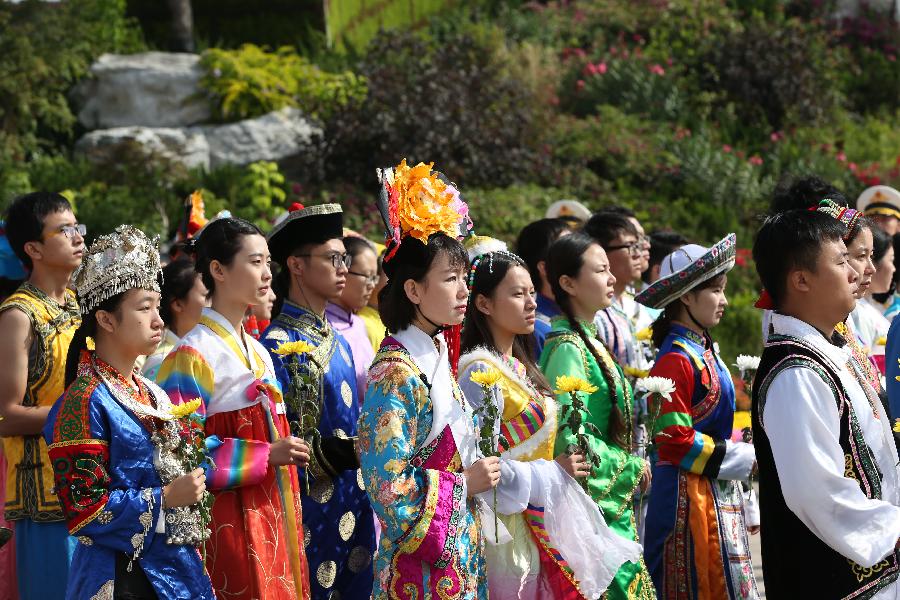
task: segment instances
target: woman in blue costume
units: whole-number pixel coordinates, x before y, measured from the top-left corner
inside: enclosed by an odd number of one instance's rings
[[[653,309],[665,309],[653,324],[653,341],[660,351],[650,375],[671,379],[676,387],[670,398],[651,408],[651,415],[656,415],[654,433],[659,457],[654,467],[644,540],[645,558],[660,599],[690,598],[754,599],[759,597],[751,565],[741,482],[747,480],[756,461],[752,444],[730,441],[735,405],[735,392],[729,372],[707,330],[719,323],[727,304],[725,294],[726,274],[735,264],[735,234],[731,234],[709,249],[691,244],[680,248],[663,259],[660,279],[640,294],[636,300]]]
[[[324,316],[327,302],[336,300],[344,287],[350,261],[342,241],[342,211],[338,204],[324,204],[294,210],[269,233],[268,241],[272,257],[282,268],[273,285],[281,303],[280,310],[260,340],[271,355],[278,380],[287,396],[292,380],[285,363],[296,359],[279,355],[276,351],[284,342],[305,341],[315,346],[311,353],[299,357],[303,370],[319,387],[318,401],[320,410],[316,431],[301,428],[296,411],[288,406],[288,417],[294,435],[304,437],[310,444],[309,489],[301,498],[312,600],[336,597],[365,598],[371,594],[372,584],[371,562],[375,547],[375,525],[371,506],[365,492],[354,447],[359,411],[355,371],[350,347]]]
[[[451,372],[447,343],[439,333],[447,326],[461,325],[465,313],[467,254],[455,238],[468,210],[456,190],[424,163],[409,168],[404,160],[397,168],[383,170],[380,209],[390,236],[383,268],[390,279],[379,297],[379,312],[389,331],[370,369],[360,422],[359,447],[365,486],[382,526],[375,572],[374,600],[487,600],[488,592],[482,541],[482,525],[493,525],[494,517],[482,518],[475,496],[496,486],[501,474],[497,457],[477,460],[473,414]]]
[[[58,493],[71,534],[79,540],[69,577],[67,599],[122,598],[137,599],[174,598],[215,598],[197,547],[208,534],[195,507],[205,492],[205,477],[202,468],[188,472],[185,463],[170,450],[178,440],[180,425],[171,412],[172,406],[164,392],[134,370],[137,357],[151,353],[162,337],[163,325],[159,315],[160,258],[155,245],[141,231],[129,226],[120,226],[113,234],[97,238],[73,278],[84,318],[70,347],[67,364],[67,391],[50,412],[44,434],[49,447]],[[94,338],[96,350],[87,350],[86,337]]]

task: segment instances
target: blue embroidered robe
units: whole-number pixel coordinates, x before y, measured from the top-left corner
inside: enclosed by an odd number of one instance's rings
[[[369,598],[373,583],[372,557],[375,547],[374,518],[359,469],[345,470],[332,478],[313,465],[309,470],[309,493],[301,497],[312,598],[326,600],[334,590],[343,598]],[[312,354],[321,371],[305,357],[300,360],[315,375],[322,377],[323,396],[320,400],[320,419],[318,429],[323,440],[330,438],[356,438],[359,412],[355,370],[349,345],[332,327],[328,321],[289,301],[285,301],[282,311],[272,322],[260,340],[272,356],[277,378],[286,394],[289,388],[290,376],[283,357],[273,352],[284,342],[306,341],[316,347]],[[298,416],[288,407],[288,421],[296,421]],[[301,470],[301,483],[305,475]]]
[[[58,489],[67,488],[60,495],[70,532],[81,542],[75,552],[69,573],[66,599],[113,598],[116,554],[124,553],[129,559],[139,550],[139,558],[133,564],[134,569],[141,568],[160,598],[215,599],[197,547],[167,544],[166,533],[160,532],[161,481],[154,464],[154,447],[150,434],[135,413],[118,402],[100,377],[81,374],[51,409],[43,432],[48,445]],[[141,383],[163,398],[165,394],[144,378]]]

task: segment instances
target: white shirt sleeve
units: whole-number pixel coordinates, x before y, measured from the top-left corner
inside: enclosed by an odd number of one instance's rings
[[[770,442],[784,498],[788,507],[814,534],[835,551],[864,567],[872,567],[893,551],[900,535],[900,508],[884,501],[866,498],[856,481],[844,476],[844,454],[838,442],[839,420],[833,393],[828,385],[810,369],[790,368],[776,375],[768,390],[763,412],[763,425]]]

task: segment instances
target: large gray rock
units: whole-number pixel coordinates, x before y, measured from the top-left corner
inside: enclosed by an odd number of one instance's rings
[[[160,156],[190,168],[209,169],[210,149],[206,138],[201,131],[196,131],[191,128],[182,128],[119,127],[92,131],[80,138],[75,145],[76,152],[80,152],[92,162],[100,164],[114,163],[126,149],[136,149],[150,156]]]
[[[257,118],[219,126],[203,126],[195,129],[203,130],[209,145],[210,153],[210,167],[214,168],[226,164],[247,164],[261,160],[275,161],[297,155],[304,151],[316,137],[322,135],[322,130],[304,117],[300,110],[293,108],[285,108]]]
[[[243,165],[262,160],[277,161],[302,154],[316,137],[322,134],[321,129],[305,118],[302,112],[293,108],[286,108],[257,118],[218,126],[209,125],[179,128],[121,127],[91,131],[76,142],[76,150],[95,163],[115,162],[124,148],[137,146],[149,155],[160,155],[190,168],[198,167],[208,170],[227,164]]]
[[[73,91],[73,101],[79,106],[78,119],[87,129],[96,129],[129,126],[160,127],[183,127],[208,121],[211,115],[210,103],[202,95],[199,83],[203,74],[199,55],[184,53],[147,52],[129,55],[103,54],[90,68],[91,76],[80,82]]]

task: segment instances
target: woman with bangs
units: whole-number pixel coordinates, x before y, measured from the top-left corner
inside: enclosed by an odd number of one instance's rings
[[[375,563],[374,600],[400,598],[486,600],[488,593],[483,552],[482,522],[493,522],[493,515],[483,518],[476,502],[477,494],[493,489],[501,476],[497,457],[478,459],[473,414],[453,376],[443,331],[461,324],[465,315],[467,255],[456,238],[467,224],[466,209],[454,187],[425,163],[409,168],[404,160],[398,167],[381,171],[382,194],[378,205],[390,237],[383,267],[389,279],[379,298],[379,311],[388,332],[369,371],[368,386],[360,417],[358,446],[364,485],[383,527]],[[432,216],[426,220],[406,218],[412,214]]]
[[[485,549],[491,597],[556,600],[601,597],[622,563],[640,557],[640,546],[614,534],[606,525],[598,507],[575,480],[588,477],[589,467],[581,451],[554,453],[558,427],[557,404],[544,377],[532,358],[536,307],[534,285],[522,259],[507,251],[505,244],[490,238],[472,237],[467,240],[472,267],[469,276],[470,297],[462,336],[459,381],[469,403],[478,412],[490,392],[498,407],[499,417],[494,429],[502,434],[499,443],[502,473],[498,491],[498,514],[512,540],[497,544],[489,537]],[[497,372],[499,379],[489,393],[476,380],[478,372]]]

